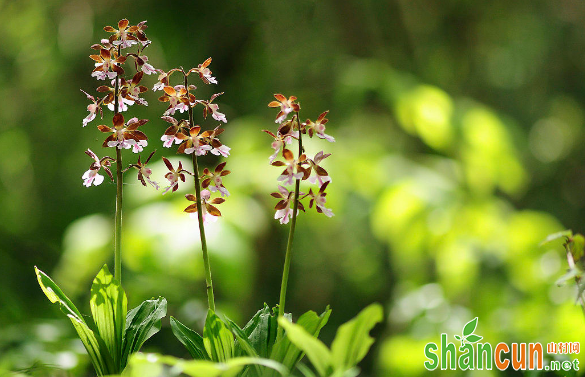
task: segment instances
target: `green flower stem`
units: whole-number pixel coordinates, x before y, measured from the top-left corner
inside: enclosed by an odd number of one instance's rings
[[[114,241],[114,256],[115,262],[114,277],[120,284],[122,280],[121,267],[121,241],[122,219],[123,190],[122,161],[121,150],[116,146],[116,184],[117,188],[116,195],[115,220]],[[116,75],[115,86],[115,107],[115,114],[119,114],[119,82],[118,75]]]
[[[115,264],[114,277],[117,281],[121,283],[121,241],[122,219],[123,190],[122,186],[123,182],[122,173],[122,163],[121,150],[116,147],[116,163],[117,167],[116,178],[117,187],[116,200],[115,226],[114,243]]]
[[[292,258],[292,247],[296,225],[297,214],[299,202],[300,186],[301,179],[296,179],[295,186],[293,211],[287,244],[286,253],[281,285],[280,298],[278,308],[278,317],[283,317],[285,313],[286,296],[289,276],[290,266]],[[303,152],[302,139],[302,133],[300,127],[300,120],[299,113],[296,111],[296,116],[299,127],[299,149],[298,157],[299,159]],[[279,326],[277,339],[282,338],[284,330],[281,326]]]
[[[195,151],[192,154],[193,167],[194,183],[195,188],[199,230],[204,264],[206,285],[206,289],[208,300],[208,308],[215,312],[215,307],[213,287],[209,257],[207,246],[204,226],[203,219],[201,197],[201,188],[199,178],[199,171],[197,157]],[[189,116],[189,123],[190,127],[193,127],[193,111],[190,105],[188,110]],[[184,84],[186,89],[188,89],[188,79],[186,74],[184,74]]]

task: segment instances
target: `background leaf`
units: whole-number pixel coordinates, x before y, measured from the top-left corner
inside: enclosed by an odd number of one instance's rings
[[[332,351],[332,360],[335,370],[340,370],[345,371],[353,368],[364,358],[374,341],[368,334],[374,326],[383,320],[383,310],[380,304],[374,303],[364,309],[353,319],[340,326],[333,341],[331,349]]]
[[[154,370],[160,373],[165,365],[171,366],[175,372],[179,372],[191,377],[231,377],[237,375],[245,366],[252,365],[257,365],[267,367],[281,375],[286,375],[286,369],[278,363],[268,359],[258,358],[242,357],[234,358],[223,363],[220,363],[207,360],[190,360],[188,361],[170,356],[165,356],[154,354],[142,354],[138,353],[133,355],[130,359],[127,373],[132,377],[145,377],[142,373],[148,373],[149,370]],[[147,377],[157,376],[160,374],[154,374]]]

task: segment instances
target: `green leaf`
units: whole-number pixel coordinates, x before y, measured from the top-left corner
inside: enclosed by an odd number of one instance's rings
[[[230,329],[238,342],[239,347],[241,347],[242,351],[247,355],[251,357],[258,357],[256,350],[252,346],[249,342],[243,330],[236,324],[228,318],[226,316],[226,321],[227,325]]]
[[[210,360],[210,357],[207,352],[205,347],[203,338],[197,333],[184,325],[173,317],[171,315],[170,319],[171,327],[173,333],[177,338],[187,349],[190,354],[194,359],[203,360]]]
[[[116,373],[113,360],[102,338],[91,330],[76,307],[50,277],[36,267],[35,271],[40,287],[47,297],[52,303],[58,303],[62,312],[66,314],[71,321],[87,351],[98,376],[101,376]]]
[[[297,369],[306,377],[317,377],[317,375],[306,365],[302,363],[298,363],[300,364],[297,364]]]
[[[73,315],[69,314],[68,316],[72,323],[90,358],[98,376],[105,376],[118,373],[120,372],[116,366],[110,354],[104,341],[89,328],[86,323]]]
[[[299,347],[294,344],[285,336],[277,341],[274,345],[270,358],[281,363],[290,370],[293,370],[296,365],[303,357],[303,353]],[[313,310],[305,313],[298,319],[297,324],[298,325],[305,329],[306,332],[315,337],[318,337],[321,329],[328,321],[331,311],[327,306],[325,313],[324,311],[321,315],[317,315]]]
[[[277,316],[272,314],[269,306],[265,304],[263,309],[259,310],[246,325],[243,329],[244,332],[247,336],[250,344],[259,356],[265,358],[269,357],[275,343],[278,329]]]
[[[572,236],[572,231],[570,230],[566,230],[548,235],[544,240],[540,242],[539,246],[542,246],[558,239],[563,238],[571,238]]]
[[[250,357],[257,358],[258,356],[252,345],[249,342],[245,332],[233,321],[226,317],[226,323],[228,327],[232,332],[236,339],[235,351],[234,356],[241,356],[242,354],[246,355]],[[257,365],[255,365],[256,373],[259,377],[262,375],[261,368]]]
[[[383,320],[383,310],[380,304],[376,303],[370,305],[364,309],[353,319],[340,326],[333,341],[331,349],[332,353],[332,360],[335,370],[341,370],[346,371],[353,368],[364,358],[372,344],[374,343],[374,339],[369,336],[369,333],[374,326]]]
[[[129,366],[127,372],[130,377],[152,377],[159,376],[165,365],[172,367],[172,371],[176,374],[181,373],[193,377],[229,377],[236,376],[246,365],[258,365],[270,368],[276,371],[282,375],[287,375],[286,369],[280,364],[268,359],[243,357],[231,359],[224,363],[219,363],[206,360],[193,360],[187,361],[170,356],[164,356],[153,354],[142,354],[138,353],[133,355],[130,359]],[[152,369],[158,374],[149,373]]]
[[[475,343],[483,339],[483,337],[473,334],[468,336],[464,339],[469,343]]]
[[[203,337],[205,348],[213,361],[224,362],[234,357],[234,348],[235,344],[234,337],[231,332],[217,315],[211,310],[209,309],[203,332]]]
[[[454,335],[454,338],[458,340],[461,340],[461,337],[457,335]]]
[[[472,334],[475,330],[477,326],[478,321],[478,317],[475,317],[474,319],[470,321],[464,326],[463,331],[463,336],[466,337],[467,337]]]
[[[293,323],[284,318],[280,318],[278,321],[279,325],[285,329],[287,338],[297,347],[305,353],[320,376],[327,376],[331,369],[331,354],[329,350],[321,341],[311,334],[306,331],[302,326]]]
[[[121,364],[122,349],[123,337],[126,323],[127,305],[127,299],[124,291],[119,283],[111,274],[105,264],[92,282],[90,306],[93,318],[99,333],[106,345],[114,361],[115,365],[119,368],[117,372],[121,372],[123,368]]]
[[[165,298],[160,297],[157,299],[146,300],[137,307],[129,311],[126,317],[126,328],[124,336],[121,366],[125,367],[129,355],[140,350],[145,341],[160,330],[161,324],[161,319],[166,316],[167,306],[167,302]]]
[[[58,303],[63,313],[73,315],[84,322],[81,314],[76,307],[70,300],[54,282],[50,277],[40,270],[35,266],[35,271],[39,285],[51,303]]]

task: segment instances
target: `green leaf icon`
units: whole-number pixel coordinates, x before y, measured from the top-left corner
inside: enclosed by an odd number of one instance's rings
[[[477,327],[478,317],[475,317],[475,318],[467,323],[464,327],[463,332],[463,336],[467,337],[473,333]]]
[[[455,339],[460,340],[461,340],[461,337],[457,335],[454,335]]]
[[[479,341],[484,338],[483,337],[473,334],[466,337],[466,341],[469,343],[474,343]]]

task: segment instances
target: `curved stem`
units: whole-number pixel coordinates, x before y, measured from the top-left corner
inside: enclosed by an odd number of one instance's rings
[[[204,227],[202,210],[201,195],[201,188],[199,178],[199,173],[197,157],[195,150],[192,154],[193,167],[194,183],[195,188],[199,230],[204,264],[207,296],[209,309],[215,312],[215,307],[213,287],[209,258]],[[188,110],[189,114],[189,126],[193,128],[193,111],[190,105]],[[186,90],[188,87],[188,82],[187,75],[184,73],[184,83]]]
[[[114,278],[118,280],[121,284],[122,279],[121,270],[121,241],[123,192],[122,161],[121,150],[116,146],[116,184],[117,188],[116,195],[115,220],[114,241],[114,257],[115,261]],[[115,97],[114,102],[115,114],[119,114],[119,78],[116,74],[115,85]]]
[[[287,245],[283,272],[281,284],[280,298],[278,308],[278,316],[281,317],[285,315],[285,310],[286,296],[289,276],[290,266],[292,258],[292,247],[295,229],[299,202],[300,186],[301,179],[296,179],[295,186],[293,210]],[[299,129],[299,137],[298,142],[299,148],[298,159],[303,153],[302,136],[299,112],[296,112],[297,121]],[[279,325],[277,339],[280,339],[283,335],[283,329]]]

